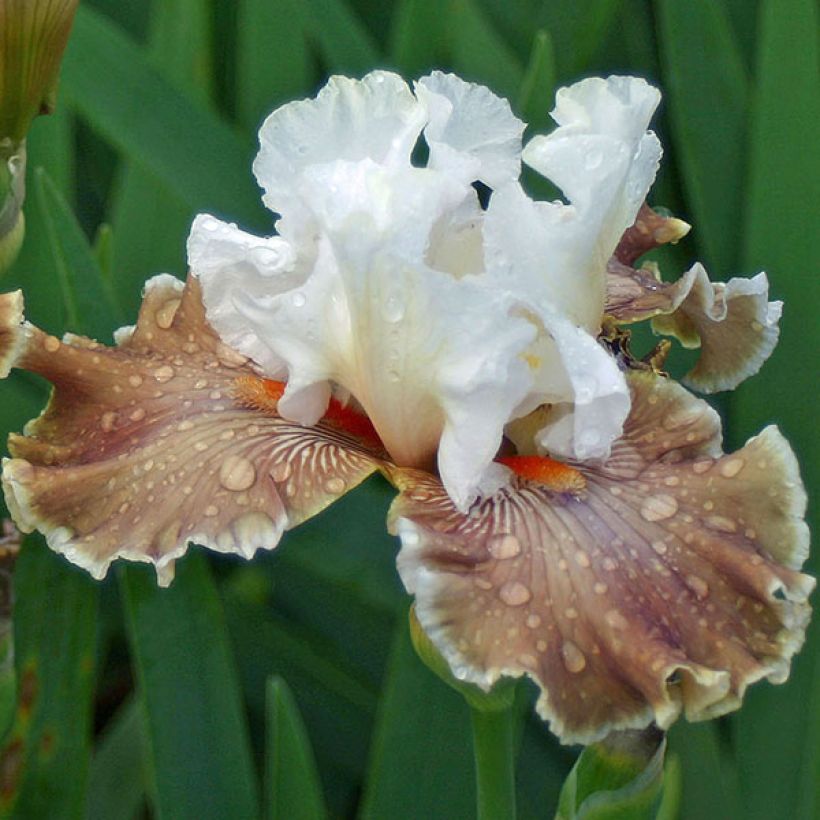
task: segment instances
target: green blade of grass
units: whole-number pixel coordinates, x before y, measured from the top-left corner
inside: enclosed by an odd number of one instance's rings
[[[365,820],[389,817],[393,820],[409,820],[422,817],[426,820],[466,820],[475,816],[475,800],[471,734],[468,709],[463,697],[451,689],[426,668],[417,657],[410,641],[406,622],[402,621],[398,626],[392,655],[387,670],[371,752],[360,817]]]
[[[62,79],[63,99],[79,112],[98,131],[128,157],[157,176],[192,209],[215,211],[243,221],[252,227],[260,227],[270,222],[263,214],[257,190],[249,171],[252,153],[250,141],[243,140],[226,124],[204,107],[193,102],[164,78],[149,62],[144,51],[115,26],[88,7],[80,7],[63,66]]]
[[[50,551],[37,535],[26,539],[17,562],[14,581],[16,603],[14,613],[14,633],[18,687],[18,703],[13,724],[0,755],[0,769],[3,773],[3,786],[0,792],[0,817],[19,818],[58,817],[80,817],[84,813],[92,720],[98,587],[83,571],[67,565],[63,558]]]
[[[145,782],[143,736],[143,723],[139,705],[133,698],[129,698],[110,721],[98,744],[91,762],[86,820],[134,820],[145,804]]]
[[[388,53],[390,62],[407,77],[418,77],[441,62],[446,50],[450,27],[450,6],[437,0],[398,0],[394,8]]]
[[[147,763],[159,816],[183,820],[257,819],[259,814],[258,796],[238,682],[221,606],[205,556],[194,553],[178,564],[176,578],[170,589],[158,589],[153,572],[142,568],[124,568],[120,575],[128,621],[129,638],[144,712],[148,755]]]
[[[546,30],[541,29],[535,34],[527,67],[517,98],[517,108],[525,122],[536,131],[543,131],[546,127],[549,118],[548,113],[552,105],[556,87],[556,76],[555,53],[552,39]]]
[[[816,488],[820,482],[820,439],[817,435],[816,403],[808,397],[816,395],[817,352],[820,348],[817,307],[820,302],[816,218],[820,192],[820,154],[817,149],[817,135],[820,131],[820,80],[818,38],[820,26],[817,4],[811,0],[762,0],[758,28],[756,83],[751,132],[750,177],[748,188],[744,264],[748,270],[767,270],[775,297],[784,299],[781,340],[771,359],[758,376],[743,384],[734,394],[730,410],[736,437],[745,437],[775,419],[790,440],[802,464],[806,486]],[[820,635],[815,621],[806,645],[795,662],[791,680],[786,687],[755,687],[735,722],[741,781],[745,802],[745,817],[754,820],[775,816],[807,818],[816,817],[820,737],[818,733]],[[810,510],[815,533],[819,525],[816,506]],[[816,572],[816,553],[809,562]]]
[[[303,0],[302,6],[307,19],[307,35],[316,45],[323,58],[329,72],[337,73],[362,74],[378,65],[381,59],[379,50],[363,23],[349,7],[344,0]]]
[[[237,108],[240,120],[250,130],[256,131],[264,117],[278,105],[301,96],[307,96],[315,78],[305,40],[305,19],[302,4],[297,0],[241,0],[238,6],[237,41],[237,85],[236,92]]]
[[[749,89],[740,49],[721,5],[710,0],[699,0],[685,5],[673,0],[657,0],[660,50],[664,66],[665,94],[673,131],[672,137],[683,172],[683,182],[694,217],[694,237],[700,248],[703,260],[721,278],[735,274],[739,259],[739,241],[743,207]]]
[[[267,820],[319,820],[326,816],[318,775],[309,740],[296,703],[285,681],[276,675],[269,679],[267,686],[267,722],[266,780]]]

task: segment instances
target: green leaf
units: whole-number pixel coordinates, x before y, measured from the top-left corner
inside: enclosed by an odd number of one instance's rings
[[[528,64],[518,95],[518,110],[525,122],[539,132],[545,128],[548,118],[548,112],[552,105],[556,84],[555,54],[552,39],[546,30],[541,29],[535,34]]]
[[[87,820],[134,820],[143,808],[145,800],[145,759],[142,716],[139,704],[130,697],[119,709],[109,723],[99,741],[91,762],[88,791]]]
[[[446,51],[449,34],[452,29],[450,7],[439,0],[398,0],[394,8],[388,53],[391,63],[406,76],[419,76],[441,62]]]
[[[344,0],[303,0],[302,6],[307,19],[307,37],[313,41],[324,58],[329,72],[357,75],[362,74],[375,67],[382,60],[379,50],[361,20],[353,13]]]
[[[418,659],[411,644],[406,624],[403,620],[397,628],[393,653],[387,670],[371,752],[360,817],[364,820],[378,820],[388,817],[392,820],[454,820],[475,818],[474,772],[469,711],[463,698],[438,679]]]
[[[87,240],[57,188],[43,169],[36,169],[34,177],[34,197],[44,225],[50,246],[54,272],[61,290],[67,325],[77,332],[83,332],[95,339],[104,340],[110,333],[112,328],[122,324],[121,318],[109,280],[103,276]]]
[[[749,90],[741,53],[726,15],[719,4],[711,0],[699,0],[686,4],[670,0],[657,0],[661,52],[665,69],[665,89],[673,130],[673,139],[684,174],[683,181],[694,218],[695,238],[700,244],[702,257],[721,279],[735,274],[739,258],[739,240],[743,209],[743,182],[746,163],[746,136],[748,128]]]
[[[14,636],[18,685],[18,705],[13,725],[0,755],[0,769],[3,773],[3,787],[0,791],[0,818],[79,817],[84,812],[92,722],[98,586],[86,573],[67,564],[65,559],[49,550],[39,536],[26,538],[16,565],[14,584],[15,589]]]
[[[309,53],[306,47],[304,4],[298,0],[240,0],[238,7],[237,38],[237,84],[236,95],[239,118],[249,129],[256,130],[264,117],[279,104],[309,93],[314,76]]]
[[[683,786],[682,805],[683,817],[716,817],[737,818],[742,817],[741,802],[733,756],[729,754],[727,746],[721,744],[720,726],[717,721],[694,723],[679,721],[671,730],[669,736],[669,747],[679,761],[682,769]]]
[[[818,45],[820,14],[815,0],[763,0],[758,26],[756,81],[750,137],[750,163],[744,257],[746,270],[767,270],[775,297],[784,301],[780,344],[760,373],[733,393],[730,414],[735,441],[755,432],[775,418],[791,442],[801,462],[806,485],[810,488],[820,484],[820,439],[817,434],[816,391],[816,352],[820,347],[817,307],[820,302],[820,279],[813,273],[818,269],[817,204],[820,200],[820,154],[817,149],[817,135],[820,131],[820,49]],[[820,810],[816,787],[820,773],[820,723],[817,719],[820,690],[820,634],[816,618],[803,650],[794,663],[791,681],[784,687],[754,686],[735,722],[745,816],[751,820],[772,816],[814,818]],[[816,532],[820,522],[815,505],[810,522]],[[816,550],[809,567],[818,567]]]
[[[515,99],[521,87],[524,75],[523,65],[516,54],[491,25],[475,0],[451,0],[451,39],[452,61],[454,70],[468,79],[486,84],[497,93],[509,99]]]
[[[266,777],[267,817],[271,820],[313,820],[326,816],[319,779],[308,736],[293,697],[284,680],[276,675],[269,679],[267,687],[267,754]]]
[[[564,784],[555,820],[652,820],[660,803],[663,781],[663,763],[666,743],[663,735],[655,729],[645,732],[630,731],[613,733],[606,740],[586,746]]]
[[[143,282],[156,271],[173,272],[183,277],[187,267],[185,242],[195,211],[167,182],[135,161],[125,161],[114,185],[112,220],[114,236],[114,265],[121,299],[130,316],[138,311]],[[160,71],[165,79],[194,102],[209,106],[208,95],[212,85],[210,22],[211,10],[208,0],[167,0],[153,5],[149,43],[150,63]],[[244,172],[250,176],[250,166]],[[145,242],[146,235],[153,241]]]
[[[62,78],[63,100],[70,103],[98,131],[127,156],[160,178],[192,209],[215,211],[246,222],[252,227],[260,227],[269,221],[262,213],[257,190],[250,173],[252,147],[216,116],[173,86],[149,62],[144,52],[118,28],[86,6],[79,9],[63,65]]]
[[[139,568],[122,569],[121,574],[133,661],[139,684],[139,693],[146,718],[148,766],[156,797],[156,808],[163,818],[188,818],[192,820],[257,818],[259,813],[257,789],[236,672],[224,621],[224,614],[204,555],[194,552],[178,564],[176,578],[170,589],[158,589],[153,572]]]

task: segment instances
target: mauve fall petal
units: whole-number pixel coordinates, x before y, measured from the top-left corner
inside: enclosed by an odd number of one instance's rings
[[[240,355],[225,346],[206,323],[196,280],[190,279],[187,286],[167,275],[148,282],[137,326],[118,331],[119,347],[108,348],[85,338],[71,336],[61,341],[21,322],[22,308],[15,293],[0,298],[0,344],[18,351],[14,364],[39,373],[54,383],[55,390],[44,414],[27,425],[23,436],[11,435],[9,445],[13,458],[4,461],[3,481],[8,507],[23,530],[41,529],[50,546],[98,577],[103,577],[116,557],[154,562],[161,584],[171,582],[174,562],[191,542],[249,557],[259,548],[274,548],[284,531],[316,513],[377,469],[377,461],[352,437],[325,423],[308,430],[277,417],[275,398],[255,400],[254,386],[262,383]]]
[[[809,534],[803,519],[806,499],[791,449],[775,428],[769,428],[732,456],[720,453],[720,422],[712,409],[671,382],[646,374],[632,375],[633,410],[610,458],[598,468],[577,466],[583,481],[567,492],[520,478],[464,515],[457,512],[435,478],[409,470],[393,475],[402,492],[390,513],[391,528],[403,539],[398,563],[403,582],[415,596],[418,619],[460,678],[488,688],[502,676],[530,675],[543,690],[537,708],[565,742],[592,742],[614,729],[646,726],[653,721],[665,729],[683,709],[689,719],[704,719],[737,708],[748,684],[764,677],[776,682],[786,679],[789,660],[802,643],[809,612],[806,599],[815,581],[797,571],[806,556]]]

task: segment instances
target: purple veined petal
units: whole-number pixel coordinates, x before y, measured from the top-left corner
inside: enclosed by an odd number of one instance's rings
[[[647,373],[630,376],[634,404],[622,437],[601,467],[576,465],[586,487],[566,493],[522,478],[464,514],[456,510],[434,477],[408,470],[392,476],[402,492],[391,510],[390,527],[403,541],[397,564],[406,588],[416,596],[416,616],[459,678],[488,688],[502,676],[530,676],[541,687],[538,710],[564,742],[592,742],[613,730],[657,724],[666,729],[682,710],[692,720],[717,716],[738,707],[748,685],[762,678],[781,683],[788,675],[790,657],[801,647],[810,611],[807,600],[815,581],[798,571],[808,550],[808,530],[804,521],[806,499],[792,450],[775,428],[768,428],[737,452],[726,456],[720,450],[720,424],[716,412],[675,384]]]
[[[0,361],[40,373],[56,385],[50,403],[41,416],[27,425],[23,435],[12,435],[8,444],[13,457],[3,463],[3,485],[9,509],[23,531],[42,530],[50,546],[100,579],[116,557],[154,563],[161,585],[171,583],[174,563],[192,542],[250,558],[258,548],[275,548],[283,532],[315,514],[378,469],[378,460],[361,441],[326,422],[310,429],[279,418],[273,402],[260,407],[244,384],[262,382],[243,357],[222,343],[205,320],[198,283],[190,277],[187,286],[167,275],[148,282],[138,324],[117,334],[120,344],[112,349],[82,337],[67,336],[61,341],[22,322],[22,301],[19,293],[0,296]]]

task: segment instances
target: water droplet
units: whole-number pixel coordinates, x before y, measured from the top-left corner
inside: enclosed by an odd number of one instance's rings
[[[101,429],[105,432],[110,432],[114,427],[118,415],[112,411],[107,411],[101,416],[100,425]]]
[[[391,369],[387,371],[387,377],[389,381],[396,383],[400,381],[400,375],[398,371]]]
[[[567,640],[562,643],[561,652],[565,666],[570,673],[576,674],[581,672],[586,666],[586,657],[574,642]]]
[[[194,449],[199,452],[203,452],[208,449],[209,445],[205,442],[201,441],[194,442]]]
[[[493,557],[499,560],[503,560],[513,558],[517,556],[521,553],[521,544],[518,538],[513,534],[500,534],[492,537],[488,543],[488,550]]]
[[[155,312],[154,317],[156,325],[162,329],[169,329],[173,322],[174,317],[181,303],[181,299],[175,298],[167,301]]]
[[[531,614],[527,616],[526,623],[527,627],[531,629],[535,629],[540,626],[542,620],[540,616],[536,614]]]
[[[219,222],[213,219],[205,219],[201,224],[203,229],[209,232],[214,232],[219,230],[220,226]]]
[[[46,351],[52,353],[56,352],[60,349],[61,344],[60,340],[53,336],[46,336],[43,342],[43,346]]]
[[[143,379],[140,375],[136,374],[132,374],[128,379],[129,384],[133,387],[138,387],[143,384]]]
[[[586,552],[582,551],[578,551],[575,555],[575,561],[580,567],[587,568],[591,565],[590,559]]]
[[[177,425],[177,432],[183,432],[188,431],[194,427],[194,423],[190,420],[186,419],[181,422]]]
[[[215,351],[220,363],[227,367],[239,367],[247,363],[248,358],[224,343],[220,342],[217,346]]]
[[[596,147],[588,152],[585,158],[585,165],[586,169],[591,171],[600,167],[603,161],[603,152]]]
[[[405,312],[405,306],[402,300],[397,295],[388,295],[385,299],[382,308],[382,315],[385,320],[390,323],[398,323],[404,318]]]
[[[206,517],[215,517],[219,512],[218,508],[214,505],[209,505],[205,507],[203,512]]]
[[[276,483],[280,483],[285,481],[292,475],[292,465],[287,461],[282,461],[273,465],[270,470],[270,475]]]
[[[667,545],[664,541],[658,540],[651,543],[652,548],[657,554],[662,555],[666,554],[667,550]]]
[[[276,250],[270,247],[264,246],[257,246],[249,250],[249,259],[260,269],[259,271],[263,276],[267,275],[271,275],[277,271],[271,270],[269,268],[278,268],[280,261],[280,253]]]
[[[701,458],[692,463],[692,468],[693,472],[700,475],[708,471],[714,465],[714,460],[710,458]]]
[[[567,607],[564,612],[565,617],[570,620],[574,620],[578,618],[579,614],[577,609],[573,607]]]
[[[731,458],[721,463],[719,470],[722,476],[726,478],[732,478],[739,474],[745,465],[745,460],[737,457],[735,458]]]
[[[717,515],[707,517],[704,521],[707,527],[708,527],[719,532],[729,533],[733,533],[737,531],[737,525],[735,521],[724,516]]]
[[[163,383],[167,382],[173,378],[175,374],[173,368],[168,365],[164,365],[153,371],[153,376],[157,382]]]
[[[528,587],[518,581],[507,581],[499,590],[499,596],[504,603],[510,606],[519,606],[528,602],[532,596]]]
[[[604,595],[608,590],[608,585],[603,582],[596,582],[593,587],[595,594],[600,595]]]
[[[686,583],[699,599],[705,598],[709,592],[709,586],[703,579],[695,575],[688,575],[686,578]]]
[[[247,459],[241,456],[232,455],[227,457],[223,462],[219,471],[219,480],[224,488],[233,491],[240,491],[249,489],[254,483],[256,479],[256,471],[254,465]]]
[[[130,420],[135,421],[141,421],[146,415],[146,411],[142,408],[137,408],[131,412],[129,416]]]
[[[325,481],[324,488],[327,493],[335,495],[343,493],[346,488],[346,484],[344,480],[339,477],[331,477]]]
[[[763,324],[756,320],[754,320],[750,323],[752,329],[756,332],[762,332],[764,328]]]
[[[628,628],[628,621],[620,611],[616,609],[611,609],[606,612],[604,618],[607,625],[614,629],[624,630]]]
[[[650,522],[665,520],[676,514],[678,510],[678,502],[673,496],[662,494],[663,495],[650,496],[645,499],[640,509],[640,513],[643,518]]]
[[[307,301],[305,296],[302,292],[298,291],[291,295],[291,302],[294,307],[299,308],[304,307]]]

